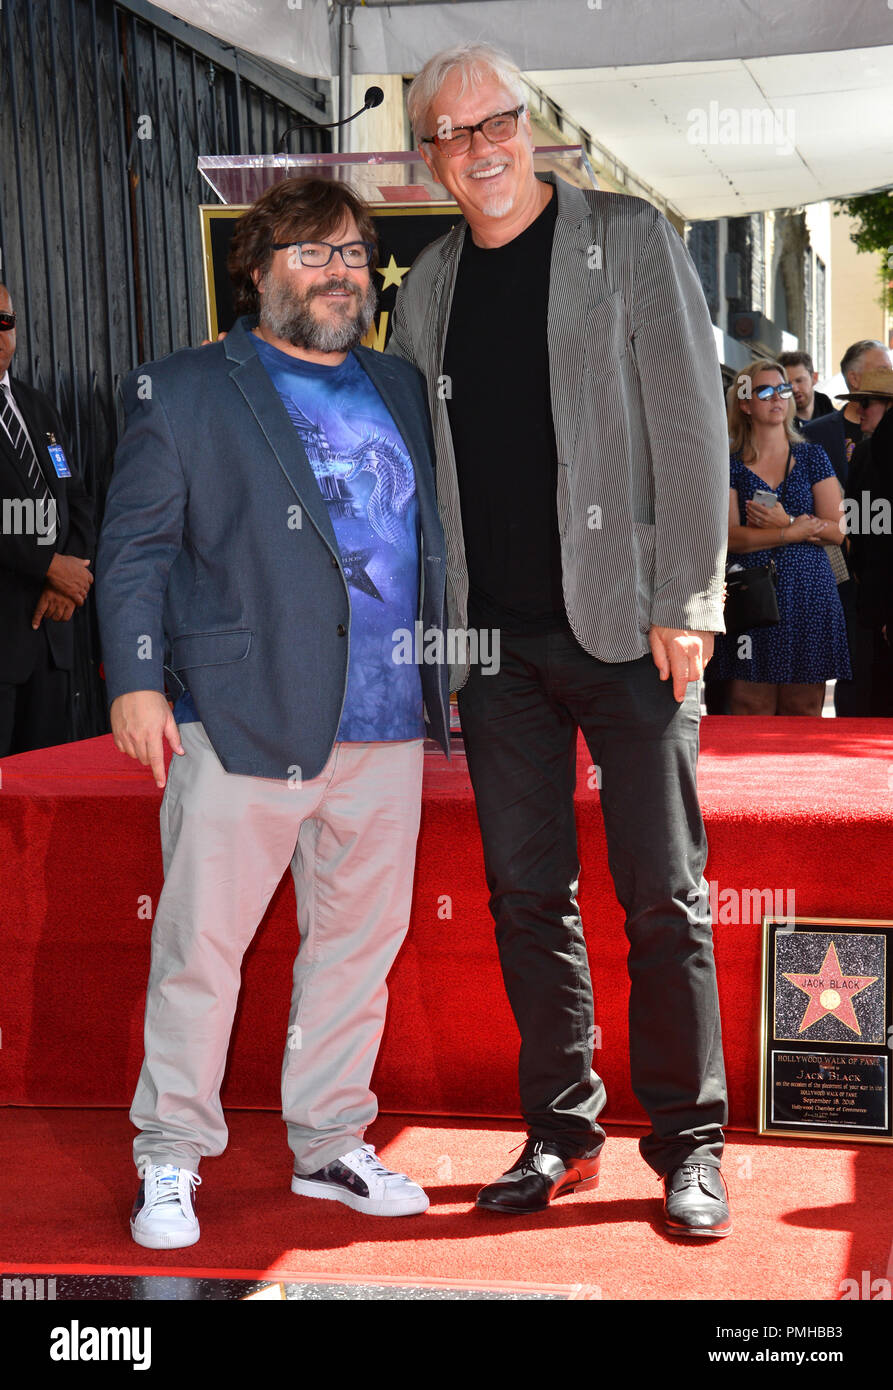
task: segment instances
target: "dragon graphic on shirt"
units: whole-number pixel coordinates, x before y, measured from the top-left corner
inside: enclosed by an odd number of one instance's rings
[[[333,448],[321,426],[308,418],[292,399],[285,404],[302,441],[312,468],[327,502],[343,516],[365,517],[375,534],[388,544],[397,545],[401,539],[406,511],[414,494],[414,475],[410,458],[396,442],[376,429],[366,433],[354,447],[347,451]],[[363,473],[371,473],[375,485],[364,509],[348,485]]]

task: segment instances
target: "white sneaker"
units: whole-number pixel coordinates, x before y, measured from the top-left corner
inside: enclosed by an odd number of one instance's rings
[[[404,1174],[392,1172],[377,1159],[373,1145],[364,1144],[309,1175],[292,1175],[291,1192],[306,1196],[339,1201],[359,1211],[378,1216],[402,1216],[420,1213],[428,1208],[429,1200],[424,1191]]]
[[[195,1244],[199,1240],[200,1229],[193,1207],[192,1194],[194,1187],[201,1184],[201,1178],[188,1170],[169,1165],[155,1165],[145,1159],[138,1169],[142,1181],[132,1210],[130,1226],[133,1239],[142,1246],[153,1249],[181,1248]]]

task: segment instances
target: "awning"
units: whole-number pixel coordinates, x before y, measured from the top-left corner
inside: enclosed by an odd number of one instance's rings
[[[569,116],[689,219],[727,216],[857,194],[893,184],[893,13],[881,0],[821,0],[780,5],[774,0],[626,0],[476,0],[442,3],[367,0],[353,9],[353,72],[414,74],[435,51],[463,40],[480,39],[504,48]],[[166,0],[162,7],[191,24],[301,74],[327,78],[337,73],[338,7],[319,0],[253,0]]]

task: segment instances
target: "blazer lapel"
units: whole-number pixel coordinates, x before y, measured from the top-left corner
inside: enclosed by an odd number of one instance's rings
[[[548,174],[544,179],[555,186],[558,204],[551,260],[548,314],[548,339],[552,411],[559,464],[567,465],[572,460],[579,412],[582,359],[574,356],[569,360],[567,345],[581,343],[591,302],[601,294],[602,277],[590,273],[588,262],[590,233],[587,224],[589,206],[579,189]]]
[[[239,388],[271,447],[279,465],[300,501],[303,516],[308,517],[334,554],[338,555],[339,551],[327,506],[298,433],[270,377],[251,342],[246,320],[238,320],[225,339],[226,356],[234,363],[229,374]]]
[[[427,319],[424,356],[428,380],[435,383],[441,374],[450,311],[467,223],[462,219],[452,228],[442,249],[442,259],[432,286],[433,308]],[[439,392],[437,398],[443,404],[442,398]]]
[[[41,429],[41,423],[28,408],[22,397],[22,393],[16,393],[16,381],[10,376],[9,381],[16,407],[24,421],[39,463],[51,494],[58,503],[62,495],[61,481],[57,478],[55,469],[48,453],[46,431]],[[25,497],[34,497],[32,484],[29,480],[27,470],[16,452],[4,427],[0,424],[0,447],[21,482]]]
[[[26,475],[5,428],[0,424],[0,455],[21,482],[23,489],[29,491]]]
[[[410,443],[414,433],[403,407],[402,393],[395,389],[390,362],[384,353],[375,352],[370,356],[353,354],[355,360],[368,375],[387,408],[395,424],[411,455]],[[416,460],[411,460],[416,471]]]

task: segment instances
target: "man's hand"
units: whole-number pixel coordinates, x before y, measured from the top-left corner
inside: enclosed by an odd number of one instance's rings
[[[93,576],[89,570],[90,560],[74,556],[54,554],[46,574],[46,582],[58,593],[72,600],[79,606],[83,605],[93,581]]]
[[[126,693],[116,698],[109,709],[115,747],[146,765],[150,765],[158,787],[163,788],[166,782],[163,753],[163,741],[166,736],[173,752],[183,755],[185,751],[181,743],[178,728],[165,696],[157,691],[146,690]]]
[[[663,681],[672,677],[674,697],[680,702],[684,700],[688,682],[702,679],[705,668],[713,653],[715,633],[709,632],[698,632],[654,626],[649,629],[649,642],[654,662]]]
[[[58,622],[71,620],[76,605],[73,599],[66,598],[55,591],[47,584],[42,591],[32,618],[32,629],[37,630],[44,617]]]

